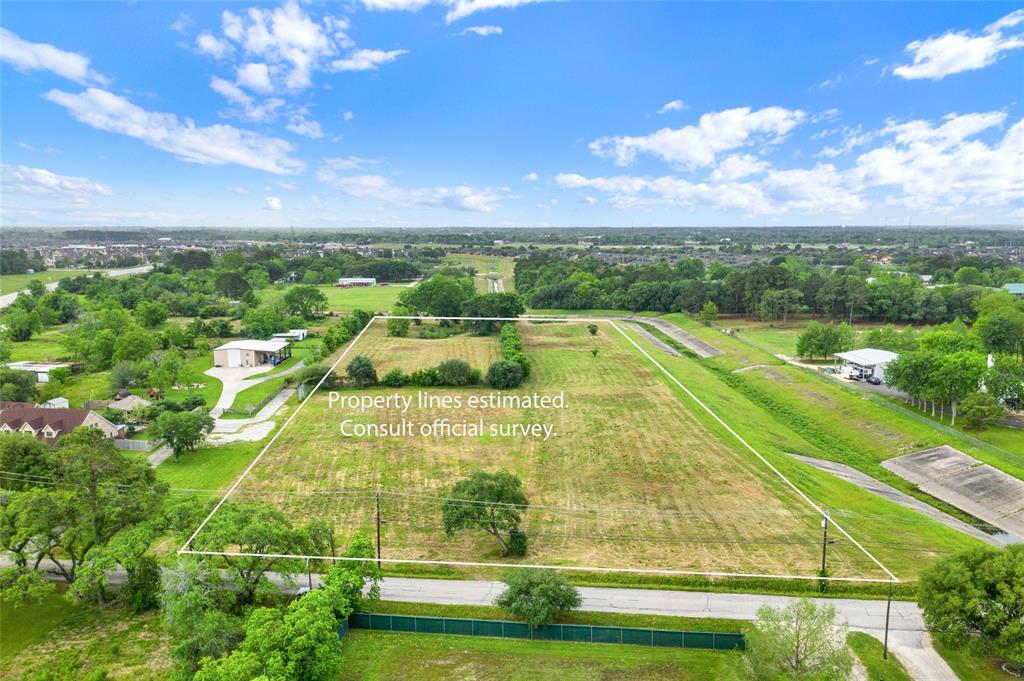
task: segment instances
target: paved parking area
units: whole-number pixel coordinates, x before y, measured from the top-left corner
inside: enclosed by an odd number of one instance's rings
[[[1024,537],[1024,482],[977,460],[951,447],[944,445],[888,460],[882,463],[887,469],[916,484],[921,490],[953,505],[1017,537]]]

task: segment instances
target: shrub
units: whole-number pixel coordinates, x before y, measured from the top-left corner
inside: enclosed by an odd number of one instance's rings
[[[515,556],[525,556],[528,549],[528,539],[526,534],[516,527],[510,531],[508,546],[508,555]]]
[[[377,380],[376,371],[371,360],[361,355],[354,358],[349,364],[346,369],[348,377],[356,383],[360,387],[376,384]]]
[[[598,328],[596,324],[591,323],[591,324],[586,325],[588,330],[591,335],[597,335],[598,331]]]
[[[490,365],[487,374],[487,383],[493,387],[499,389],[505,389],[518,387],[521,384],[524,377],[522,366],[518,363],[506,360],[500,360]]]
[[[379,382],[380,385],[386,387],[402,387],[408,385],[410,382],[410,377],[397,367],[392,369],[381,378]]]
[[[127,571],[127,578],[122,594],[126,604],[132,612],[137,614],[158,608],[161,585],[161,571],[157,560],[151,556],[143,556],[138,563],[129,567]]]
[[[502,348],[503,358],[508,361],[513,362],[521,366],[522,371],[522,378],[526,378],[529,374],[530,370],[529,362],[525,355],[523,343],[517,328],[514,324],[505,324],[502,328],[500,334],[500,340]]]
[[[440,378],[436,367],[431,367],[420,369],[412,373],[409,377],[409,384],[418,387],[432,387],[441,385]]]
[[[472,369],[468,363],[460,359],[448,359],[441,363],[436,367],[440,385],[453,386],[464,386],[469,384],[472,372]]]
[[[513,616],[523,620],[533,628],[551,624],[560,613],[578,608],[583,602],[576,588],[569,584],[561,573],[553,570],[527,569],[510,571],[504,578],[506,588],[498,597],[494,603]]]
[[[180,402],[181,406],[184,410],[191,411],[197,408],[205,408],[206,404],[206,401],[204,397],[198,394],[189,394]]]

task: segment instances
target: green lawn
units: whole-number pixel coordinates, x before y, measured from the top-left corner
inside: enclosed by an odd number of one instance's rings
[[[1000,661],[996,656],[978,657],[968,652],[955,650],[933,640],[933,646],[962,681],[1011,681],[1016,678],[1002,671]]]
[[[32,280],[37,280],[45,284],[51,283],[67,278],[85,274],[92,274],[91,270],[46,270],[46,271],[30,274],[12,274],[0,275],[0,294],[6,294],[26,289]]]
[[[240,413],[225,414],[226,417],[247,418],[251,407],[253,415],[263,405],[263,401],[268,400],[282,390],[288,377],[276,377],[256,384],[238,393],[230,408]]]
[[[289,369],[312,352],[320,347],[321,342],[321,338],[317,337],[308,337],[302,341],[291,344],[292,356],[264,372],[258,374],[254,374],[251,378],[267,376],[281,373]]]
[[[73,611],[74,607],[69,601],[59,594],[49,594],[39,602],[16,606],[0,601],[0,663],[11,660],[26,647],[42,639],[56,626]]]
[[[82,407],[82,403],[86,400],[102,400],[111,399],[114,393],[109,386],[109,370],[90,374],[74,374],[68,384],[60,391],[61,395],[67,398],[73,407]]]
[[[340,679],[345,681],[370,680],[434,681],[444,678],[472,679],[476,681],[610,681],[618,679],[642,679],[646,681],[699,681],[720,679],[735,668],[740,659],[738,654],[698,650],[686,650],[600,644],[568,643],[366,631],[349,631],[343,644],[345,663]]]
[[[850,632],[847,637],[848,644],[858,658],[865,667],[870,681],[911,681],[911,678],[902,665],[890,651],[888,659],[882,659],[883,644],[875,638],[863,632]]]
[[[40,333],[36,334],[28,341],[10,343],[11,355],[11,361],[55,361],[66,357],[67,353],[60,342],[64,334],[70,327],[69,325],[60,325],[46,329]]]
[[[208,409],[213,408],[220,396],[223,386],[220,380],[204,373],[213,366],[213,355],[211,351],[198,354],[187,359],[185,365],[196,382],[203,383],[204,387],[193,390],[179,390],[171,389],[166,392],[165,396],[171,400],[179,401],[191,394],[197,394],[203,397]]]
[[[510,292],[515,291],[514,270],[515,262],[514,258],[506,257],[463,254],[451,254],[444,260],[449,264],[455,266],[466,266],[473,267],[476,271],[475,284],[476,290],[480,293],[485,293],[489,290],[485,275],[498,275],[503,280],[505,291]]]
[[[180,462],[176,462],[172,456],[159,465],[156,470],[157,478],[178,490],[204,490],[195,494],[203,499],[219,497],[222,491],[228,487],[263,447],[263,442],[237,442],[219,446],[205,446],[196,451],[183,454]]]
[[[408,287],[403,283],[394,283],[387,285],[380,285],[369,287],[340,288],[329,285],[321,285],[316,287],[328,298],[328,311],[347,313],[357,309],[361,309],[371,312],[387,312],[394,306],[400,293]],[[279,285],[257,291],[257,295],[263,302],[270,303],[280,299],[288,289],[299,284],[293,285]]]

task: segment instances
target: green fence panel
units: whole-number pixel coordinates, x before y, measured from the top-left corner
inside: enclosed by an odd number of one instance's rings
[[[592,627],[579,625],[562,625],[562,640],[566,641],[583,642],[592,642]]]
[[[622,643],[622,628],[618,627],[609,627],[595,626],[591,628],[592,636],[592,642],[597,643]]]
[[[623,627],[621,631],[621,641],[623,644],[646,645],[653,645],[653,631],[648,629],[636,629]]]
[[[535,640],[549,640],[558,641],[562,640],[562,630],[561,625],[548,625],[540,627],[534,629],[532,638]]]
[[[524,623],[518,622],[505,622],[504,625],[503,635],[505,638],[532,639],[532,630],[530,626]]]
[[[348,628],[390,631],[427,633],[575,642],[614,643],[663,647],[674,647],[719,650],[744,650],[747,642],[743,633],[691,632],[622,627],[556,624],[533,628],[522,622],[363,613],[353,613],[348,620],[340,625],[338,631],[339,637],[344,636]]]
[[[679,631],[657,630],[652,630],[652,645],[662,647],[683,647],[684,643],[683,632]]]
[[[745,650],[745,637],[743,634],[729,633],[716,633],[714,636],[714,649],[719,650]]]
[[[417,632],[424,633],[445,634],[445,622],[443,618],[425,617],[418,617],[416,622],[417,626]]]
[[[349,618],[349,627],[352,628],[366,629],[370,627],[370,615],[365,613],[360,613],[352,613]]]
[[[417,618],[412,616],[391,615],[390,620],[390,627],[392,631],[411,632],[416,632],[417,628],[416,624]]]
[[[465,619],[445,618],[445,634],[451,634],[473,636],[473,620]]]
[[[684,638],[684,647],[689,648],[693,648],[714,649],[715,638],[716,634],[707,632],[686,632]]]
[[[473,620],[473,633],[477,636],[482,636],[503,637],[503,622],[499,621]]]

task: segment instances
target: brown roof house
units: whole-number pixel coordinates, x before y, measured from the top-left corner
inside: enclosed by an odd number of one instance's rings
[[[95,412],[86,409],[64,408],[49,408],[27,403],[9,402],[0,402],[0,432],[17,432],[29,434],[52,445],[58,438],[71,432],[79,426],[91,426],[99,429],[108,437],[116,437],[120,435],[120,428]]]

